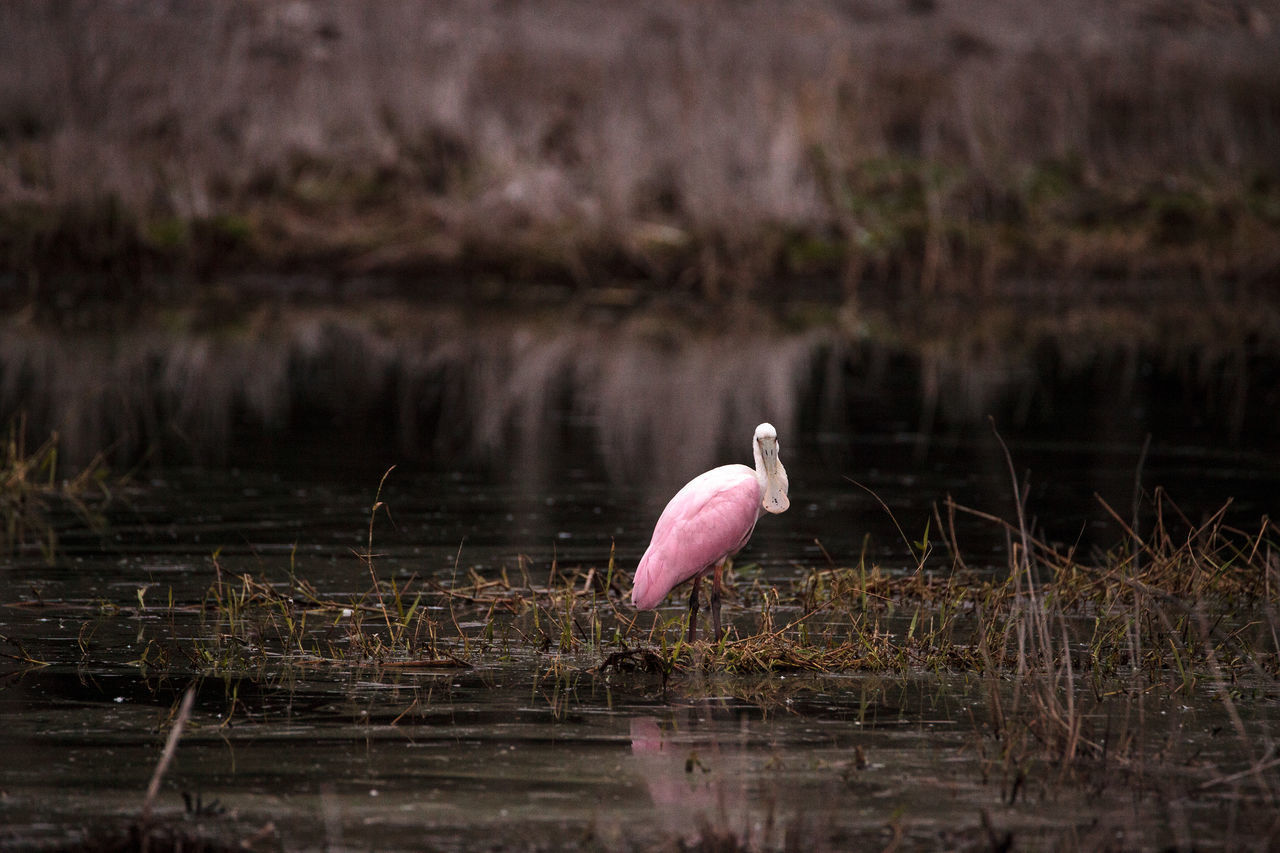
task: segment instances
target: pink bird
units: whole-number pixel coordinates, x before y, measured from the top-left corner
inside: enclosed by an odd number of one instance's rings
[[[713,575],[710,607],[716,640],[721,636],[720,621],[721,574],[726,561],[747,544],[761,511],[778,514],[789,508],[787,474],[780,460],[776,429],[764,422],[756,428],[753,440],[755,470],[740,464],[724,465],[703,473],[684,486],[667,504],[655,527],[652,539],[635,572],[632,601],[639,610],[652,610],[678,585],[692,578],[687,641],[695,641],[700,579],[710,571]]]

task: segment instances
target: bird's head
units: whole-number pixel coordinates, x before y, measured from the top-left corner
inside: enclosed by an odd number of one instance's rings
[[[775,514],[783,512],[789,508],[788,490],[789,486],[787,475],[779,457],[779,444],[775,428],[770,423],[762,423],[756,429],[753,441],[757,478],[760,482],[762,491],[762,506],[764,510]]]

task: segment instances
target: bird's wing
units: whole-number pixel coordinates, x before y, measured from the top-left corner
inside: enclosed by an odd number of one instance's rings
[[[652,609],[674,588],[708,568],[720,559],[739,550],[750,536],[760,511],[760,489],[753,470],[742,465],[729,465],[707,472],[687,484],[668,504],[657,523],[652,540],[637,569],[632,598],[639,609]]]

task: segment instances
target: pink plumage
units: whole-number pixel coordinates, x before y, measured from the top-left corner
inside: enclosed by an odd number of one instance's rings
[[[632,597],[634,605],[641,610],[653,609],[678,585],[692,578],[687,640],[695,642],[700,578],[704,573],[712,573],[711,611],[715,638],[722,637],[720,618],[721,578],[724,562],[746,544],[762,511],[778,514],[789,508],[787,473],[780,460],[777,432],[770,423],[761,423],[753,436],[754,469],[736,464],[718,467],[693,479],[680,490],[666,506],[655,527],[652,539],[635,572]]]
[[[719,467],[703,473],[684,486],[669,502],[657,522],[651,542],[640,562],[634,578],[633,603],[640,610],[653,609],[678,585],[713,568],[721,559],[737,552],[749,539],[762,508],[761,486],[753,469],[739,463]]]

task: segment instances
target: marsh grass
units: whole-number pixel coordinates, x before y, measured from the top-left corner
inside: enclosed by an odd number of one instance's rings
[[[733,592],[747,612],[758,609],[754,631],[741,618],[719,643],[680,640],[680,616],[636,614],[630,609],[626,579],[612,558],[602,567],[552,565],[536,572],[527,558],[491,574],[461,569],[452,579],[379,577],[371,524],[368,550],[353,555],[371,579],[364,592],[325,596],[293,572],[285,583],[229,571],[215,554],[215,581],[196,611],[207,622],[192,661],[217,671],[275,663],[374,663],[391,667],[487,665],[530,655],[553,657],[594,672],[641,669],[670,675],[697,670],[730,673],[781,672],[969,673],[1025,683],[1024,699],[1061,724],[1067,758],[1086,743],[1075,722],[1082,715],[1072,704],[1080,692],[1100,695],[1117,679],[1132,678],[1187,693],[1206,683],[1272,688],[1280,668],[1277,645],[1280,529],[1266,517],[1250,532],[1226,523],[1227,506],[1194,525],[1157,489],[1150,534],[1088,557],[1035,538],[1025,527],[946,500],[934,512],[948,550],[956,548],[955,515],[971,514],[1003,526],[1010,536],[1008,572],[974,571],[955,550],[944,571],[927,566],[931,548],[912,572],[897,573],[876,565],[814,567],[785,589],[741,585]],[[386,509],[378,498],[370,517]]]
[[[172,660],[174,653],[207,674],[261,674],[270,666],[306,665],[373,666],[391,668],[468,668],[474,664],[510,661],[514,655],[545,654],[581,656],[584,650],[594,654],[610,645],[624,646],[623,631],[632,627],[616,606],[627,590],[611,556],[606,567],[562,571],[553,561],[545,583],[533,581],[526,558],[517,561],[518,580],[507,569],[487,579],[471,568],[446,583],[433,579],[379,577],[373,527],[380,512],[390,514],[380,495],[387,471],[371,508],[366,549],[353,554],[371,579],[366,591],[345,595],[323,595],[291,569],[287,582],[271,583],[249,574],[227,572],[219,554],[212,555],[215,578],[200,605],[170,605],[169,614],[195,615],[201,620],[200,637],[192,646],[156,650],[162,660]]]
[[[60,478],[59,458],[60,438],[55,432],[37,447],[28,449],[25,416],[20,416],[11,423],[0,456],[0,551],[9,552],[31,543],[38,545],[46,560],[52,560],[57,549],[57,529],[52,516],[55,511],[70,510],[90,529],[101,530],[105,524],[100,511],[112,498],[114,488],[124,482],[122,478],[112,479],[101,453],[69,479]]]

